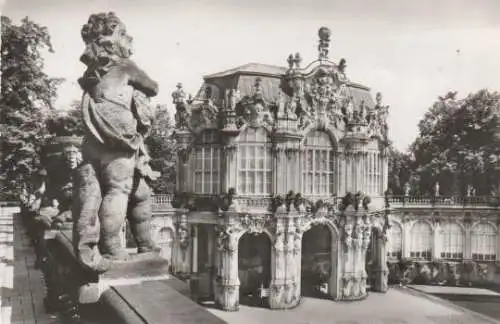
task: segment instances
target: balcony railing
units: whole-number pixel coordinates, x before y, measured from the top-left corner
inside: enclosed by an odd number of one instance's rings
[[[388,196],[390,206],[394,208],[433,208],[437,207],[448,208],[485,208],[498,207],[500,204],[500,199],[489,196],[476,196],[466,197],[440,196],[436,197],[420,196]],[[268,196],[238,196],[234,198],[240,207],[245,208],[265,211],[269,210],[272,202],[272,198]],[[153,195],[153,211],[172,209],[172,205],[173,194],[170,193],[166,194],[159,194]],[[305,198],[315,202],[320,199],[327,203],[332,204],[337,207],[342,198],[340,197],[306,197]],[[193,194],[192,197],[200,197],[209,198],[213,195],[197,195]]]
[[[169,193],[165,194],[157,194],[153,195],[152,209],[156,211],[161,210],[165,210],[170,209],[172,208],[171,204],[172,202],[173,194],[167,194]]]
[[[498,205],[498,198],[487,196],[472,196],[468,197],[446,196],[429,197],[427,196],[390,196],[388,199],[391,207],[453,207],[457,208],[470,207],[492,207]]]

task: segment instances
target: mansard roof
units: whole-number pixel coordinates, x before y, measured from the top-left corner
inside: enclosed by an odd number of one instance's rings
[[[207,80],[215,78],[219,78],[231,76],[238,74],[244,74],[266,76],[279,77],[287,71],[287,68],[279,66],[257,63],[248,63],[228,70],[204,76],[204,79]]]
[[[253,93],[253,89],[256,82],[257,78],[261,78],[262,90],[264,98],[267,102],[275,102],[278,96],[282,76],[285,74],[288,68],[280,66],[257,63],[248,63],[234,68],[204,76],[204,81],[196,97],[201,99],[204,93],[204,89],[210,84],[218,86],[222,93],[226,90],[234,88],[239,90],[242,97]],[[359,83],[353,82],[349,82],[348,86],[355,106],[359,105],[363,100],[367,107],[372,108],[376,105],[370,92],[370,88]]]

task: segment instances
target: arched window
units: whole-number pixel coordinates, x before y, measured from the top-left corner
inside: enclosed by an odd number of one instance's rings
[[[464,233],[462,229],[459,224],[453,223],[444,223],[441,228],[440,239],[442,251],[441,252],[441,258],[445,259],[454,260],[462,260],[464,251]]]
[[[217,194],[220,190],[220,158],[221,150],[220,146],[217,142],[217,133],[214,131],[204,131],[201,135],[200,141],[195,145],[194,154],[194,165],[193,169],[194,183],[194,192],[200,194]]]
[[[401,258],[402,250],[402,230],[400,225],[394,222],[391,222],[390,235],[387,246],[387,254],[388,258],[395,259],[399,259]]]
[[[431,259],[432,243],[432,231],[431,227],[428,223],[424,222],[418,222],[413,225],[410,233],[411,237],[410,253],[410,257],[413,258],[429,260]]]
[[[472,256],[473,260],[482,261],[492,261],[496,260],[497,242],[497,234],[495,228],[491,224],[485,223],[481,223],[474,226],[471,237],[472,245]]]
[[[271,193],[272,189],[272,164],[271,143],[266,130],[261,128],[249,128],[240,134],[238,150],[239,160],[238,168],[239,172],[238,185],[238,194],[247,195],[267,195]]]
[[[329,196],[335,192],[335,180],[334,175],[335,165],[334,152],[332,144],[329,137],[326,133],[319,131],[312,131],[306,137],[304,145],[304,152],[302,164],[302,173],[303,187],[302,192],[307,195]]]

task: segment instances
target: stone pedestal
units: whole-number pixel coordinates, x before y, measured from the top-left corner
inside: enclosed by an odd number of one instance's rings
[[[61,296],[67,296],[72,300],[75,305],[80,304],[91,304],[97,302],[102,294],[112,286],[116,286],[132,284],[154,280],[168,279],[172,276],[168,273],[168,261],[162,258],[154,252],[132,255],[125,261],[116,261],[111,269],[103,274],[98,275],[86,269],[78,262],[73,248],[72,235],[72,231],[68,230],[48,232],[46,236],[50,241],[49,249],[50,253],[50,258],[48,268],[45,274],[52,280],[46,284],[51,285],[48,290],[52,293],[51,300],[56,300],[61,299]]]

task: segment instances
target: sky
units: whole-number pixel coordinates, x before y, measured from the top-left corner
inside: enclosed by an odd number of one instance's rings
[[[45,55],[45,68],[48,75],[67,79],[59,89],[56,105],[59,109],[66,109],[71,101],[80,100],[81,94],[77,81],[86,67],[78,60],[85,47],[79,32],[91,13],[114,11],[125,24],[134,41],[135,52],[133,58],[141,68],[160,84],[160,92],[153,102],[165,104],[173,110],[171,95],[177,83],[182,81],[186,92],[195,94],[201,85],[203,76],[252,62],[284,66],[289,53],[300,52],[304,65],[317,59],[318,28],[325,26],[332,30],[329,58],[337,62],[343,57],[348,61],[346,72],[351,80],[369,86],[374,97],[376,92],[382,92],[385,104],[390,106],[389,124],[391,140],[398,149],[405,150],[418,134],[418,122],[436,99],[451,90],[457,90],[460,97],[484,88],[500,91],[500,0],[376,0],[244,0],[3,0],[2,13],[18,23],[25,16],[48,28],[56,53]]]

